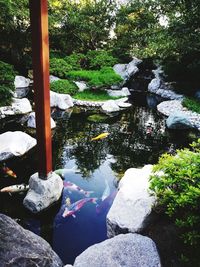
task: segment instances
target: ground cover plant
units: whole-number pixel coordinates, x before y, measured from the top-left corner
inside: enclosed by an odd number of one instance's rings
[[[72,96],[78,92],[78,88],[75,83],[72,82],[67,80],[57,80],[59,81],[55,81],[50,84],[50,89],[55,92],[65,94],[70,94]]]
[[[192,98],[188,98],[188,97],[184,99],[182,103],[182,105],[190,110],[195,112],[200,113],[200,102],[197,100]]]
[[[112,97],[108,95],[106,91],[98,90],[84,90],[86,91],[76,93],[74,96],[74,98],[79,100],[96,101],[101,101],[112,100],[119,99],[119,97]]]

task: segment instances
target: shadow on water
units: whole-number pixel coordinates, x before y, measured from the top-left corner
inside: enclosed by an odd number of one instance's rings
[[[77,185],[87,191],[91,191],[90,198],[97,198],[97,205],[91,202],[86,203],[80,210],[74,213],[75,217],[69,216],[63,219],[62,215],[66,206],[66,200],[70,208],[70,203],[74,203],[86,197],[79,192],[71,192],[65,188],[60,202],[55,204],[49,209],[41,214],[32,216],[23,206],[22,202],[24,195],[0,195],[1,211],[16,219],[26,228],[45,238],[51,245],[65,263],[73,263],[75,257],[88,247],[106,239],[106,216],[115,196],[118,179],[121,178],[126,170],[131,167],[141,167],[147,164],[153,164],[157,162],[160,155],[165,152],[173,153],[175,149],[187,146],[196,137],[196,133],[183,131],[177,133],[169,131],[165,128],[165,120],[163,116],[157,113],[156,106],[162,99],[151,95],[142,94],[133,94],[131,101],[133,105],[132,108],[116,114],[110,115],[101,114],[98,110],[92,109],[87,109],[75,107],[73,110],[66,112],[55,110],[52,111],[52,116],[56,121],[57,126],[53,138],[53,165],[54,169],[65,169],[69,170],[63,176],[64,182],[68,181]],[[36,172],[37,158],[36,151],[33,149],[28,155],[21,158],[9,160],[7,163],[16,173],[18,177],[16,183],[27,182],[30,175]],[[15,184],[16,180],[9,178],[5,178],[2,173],[1,183],[1,187],[11,184]],[[12,122],[1,127],[0,131],[21,129]],[[110,133],[107,138],[95,141],[91,141],[92,138],[104,132]],[[98,115],[101,120],[94,121],[91,120],[91,115]]]

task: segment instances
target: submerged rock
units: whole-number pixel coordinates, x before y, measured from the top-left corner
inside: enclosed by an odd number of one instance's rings
[[[0,135],[0,161],[3,161],[13,157],[21,156],[23,155],[36,145],[36,139],[32,137],[27,134],[20,131],[16,131],[14,132],[6,132]]]
[[[71,107],[73,107],[73,101],[70,95],[66,94],[61,94],[51,91],[50,92],[50,106],[53,107],[57,107],[62,110],[65,110]]]
[[[120,266],[127,267],[160,267],[161,265],[160,259],[154,242],[150,238],[146,237],[136,234],[128,234],[124,235],[119,235],[115,237],[97,244],[90,247],[86,250],[79,256],[75,259],[74,267],[86,267],[90,266],[95,267],[116,267]]]
[[[31,112],[33,113],[30,113],[27,119],[27,127],[34,128],[35,130],[36,126],[35,113],[36,112]],[[55,122],[51,117],[51,129],[55,128],[56,126]]]
[[[0,214],[0,266],[21,267],[31,266],[48,267],[62,267],[63,265],[60,259],[57,255],[51,248],[49,244],[43,239],[37,235],[29,231],[24,229],[17,223],[12,219],[6,216],[7,215]]]
[[[52,204],[57,201],[58,201],[61,196],[63,187],[63,182],[59,175],[55,173],[50,174],[50,177],[46,180],[42,180],[42,179],[38,177],[38,173],[34,173],[30,178],[29,183],[29,190],[23,202],[24,206],[32,212],[37,213],[47,208]]]
[[[186,129],[193,128],[192,124],[191,124],[189,116],[185,114],[182,112],[176,112],[172,114],[167,118],[166,123],[167,127],[170,129]]]
[[[100,122],[104,122],[107,118],[108,120],[108,116],[101,114],[95,114],[88,116],[87,120],[93,122],[98,122],[96,123]]]
[[[119,191],[107,215],[107,233],[108,237],[111,237],[121,233],[126,233],[130,232],[135,233],[139,233],[143,231],[146,226],[147,222],[152,211],[152,208],[155,203],[155,197],[150,195],[149,191],[149,178],[152,169],[152,165],[147,165],[141,169],[133,168],[127,170],[124,176],[121,180],[119,184]]]
[[[30,79],[28,78],[26,78],[22,76],[16,76],[14,82],[15,88],[24,88],[29,86],[30,84]]]
[[[27,98],[17,99],[18,98],[13,98],[13,102],[12,102],[11,106],[8,106],[0,107],[0,119],[9,116],[24,114],[28,113],[32,111],[32,108],[30,102]]]

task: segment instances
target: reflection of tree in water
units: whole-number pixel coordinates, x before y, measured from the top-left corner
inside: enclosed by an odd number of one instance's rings
[[[164,125],[164,121],[154,114],[153,111],[145,109],[144,107],[135,107],[117,116],[117,117],[106,120],[106,123],[92,123],[87,121],[87,116],[91,115],[87,113],[74,114],[63,127],[59,129],[58,139],[62,138],[60,149],[58,162],[62,162],[59,167],[65,166],[67,161],[71,159],[75,160],[77,166],[81,171],[84,176],[90,176],[106,159],[106,155],[109,154],[116,160],[110,163],[112,169],[118,173],[123,172],[130,167],[139,166],[149,163],[154,163],[157,159],[166,144],[167,137],[164,134],[165,129]],[[110,134],[105,140],[91,141],[91,138],[104,132],[109,132]],[[147,132],[148,128],[151,127],[151,131]]]

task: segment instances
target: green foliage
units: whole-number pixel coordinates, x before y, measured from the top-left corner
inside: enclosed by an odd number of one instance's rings
[[[122,80],[122,78],[114,72],[112,68],[111,68],[105,67],[107,68],[103,68],[99,71],[95,71],[91,70],[90,71],[86,70],[78,71],[72,71],[68,73],[68,77],[71,79],[78,80],[83,80],[88,82],[88,85],[92,88],[105,88],[111,86],[111,85],[120,83]]]
[[[81,68],[86,66],[86,56],[84,54],[80,53],[74,53],[64,58],[65,61],[70,65],[71,65],[72,69],[75,70],[80,70]]]
[[[184,101],[183,99],[182,105],[190,110],[195,112],[200,113],[200,102],[198,100],[190,98],[184,98]]]
[[[196,143],[192,143],[192,152],[188,149],[177,150],[177,154],[174,156],[168,154],[164,154],[159,160],[158,164],[153,167],[153,174],[151,177],[151,185],[150,187],[154,192],[157,197],[159,206],[163,208],[168,215],[173,218],[176,224],[181,230],[184,242],[191,245],[195,245],[200,239],[200,230],[199,228],[200,218],[200,151],[200,138]]]
[[[68,72],[72,70],[72,66],[65,61],[64,59],[57,58],[54,58],[50,59],[50,74],[57,76],[61,78],[66,78]]]
[[[74,96],[75,99],[90,101],[99,101],[114,100],[120,98],[118,97],[112,97],[108,95],[106,91],[98,90],[84,90],[83,92],[79,92],[76,94]]]
[[[78,88],[74,83],[67,80],[57,80],[59,81],[55,81],[50,84],[50,89],[53,91],[58,93],[69,94],[72,96],[77,93],[78,89]]]
[[[103,50],[92,50],[87,53],[88,67],[89,69],[93,69],[98,70],[104,67],[112,67],[117,63],[117,59],[111,55],[112,54],[107,51]]]
[[[16,73],[14,70],[13,66],[4,62],[0,61],[0,106],[2,106],[9,105],[11,102],[13,94],[14,89],[14,80]]]

